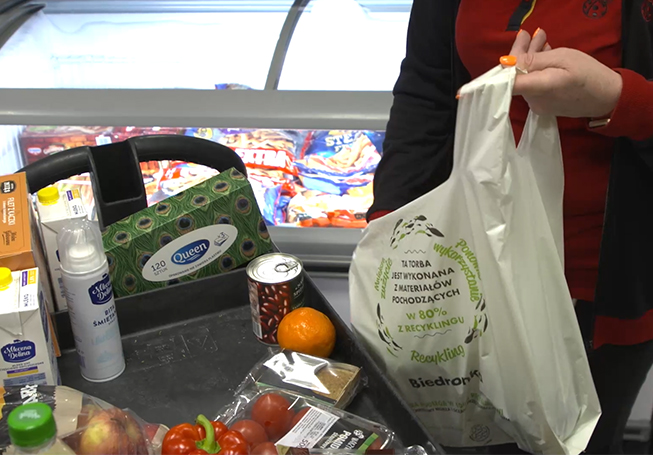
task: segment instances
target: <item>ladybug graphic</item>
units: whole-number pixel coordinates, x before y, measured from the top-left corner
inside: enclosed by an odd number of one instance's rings
[[[653,21],[653,0],[645,0],[642,2],[641,13],[642,11],[642,16],[646,22],[651,22],[652,19]]]
[[[609,0],[586,0],[583,5],[583,11],[586,16],[592,19],[596,19],[604,17],[608,10],[608,6]]]

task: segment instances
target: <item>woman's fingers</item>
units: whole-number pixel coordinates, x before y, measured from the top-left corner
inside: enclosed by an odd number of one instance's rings
[[[520,30],[516,37],[509,55],[519,56],[528,52],[531,41],[531,37],[529,33],[524,30]]]
[[[547,43],[547,35],[545,31],[539,28],[534,32],[532,39],[529,44],[528,50],[527,52],[532,54],[543,51]]]

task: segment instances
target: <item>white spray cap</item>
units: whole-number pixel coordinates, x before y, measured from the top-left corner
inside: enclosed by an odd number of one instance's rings
[[[69,273],[85,273],[94,271],[103,266],[106,262],[106,257],[103,246],[101,233],[97,225],[85,219],[76,219],[68,222],[60,231],[57,237],[58,252],[62,270]]]

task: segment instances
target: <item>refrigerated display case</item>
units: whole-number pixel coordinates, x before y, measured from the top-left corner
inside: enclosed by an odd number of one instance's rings
[[[215,0],[211,1],[125,0],[52,0],[43,2],[17,1],[3,17],[12,17],[12,27],[0,25],[0,65],[6,69],[0,76],[4,111],[0,171],[9,172],[45,156],[74,146],[107,144],[141,134],[172,133],[204,137],[231,146],[246,162],[260,203],[281,247],[318,267],[344,272],[365,223],[364,214],[371,203],[372,175],[382,153],[383,132],[391,99],[390,92],[403,57],[411,0]],[[209,170],[186,163],[165,162],[142,165],[150,204],[211,174]],[[90,182],[86,176],[75,176],[61,184],[81,187],[92,205]],[[345,228],[331,233],[333,227]]]

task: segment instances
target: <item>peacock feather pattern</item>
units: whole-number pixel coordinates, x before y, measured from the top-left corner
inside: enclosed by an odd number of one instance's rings
[[[104,247],[107,252],[114,291],[117,297],[139,293],[230,271],[248,262],[257,256],[270,252],[273,248],[270,236],[257,204],[251,187],[245,176],[233,169],[222,173],[183,192],[147,208],[108,227],[103,234]],[[142,271],[149,258],[167,244],[187,233],[213,224],[230,224],[238,228],[238,236],[225,253],[216,260],[195,273],[166,282],[151,282],[142,278]]]

